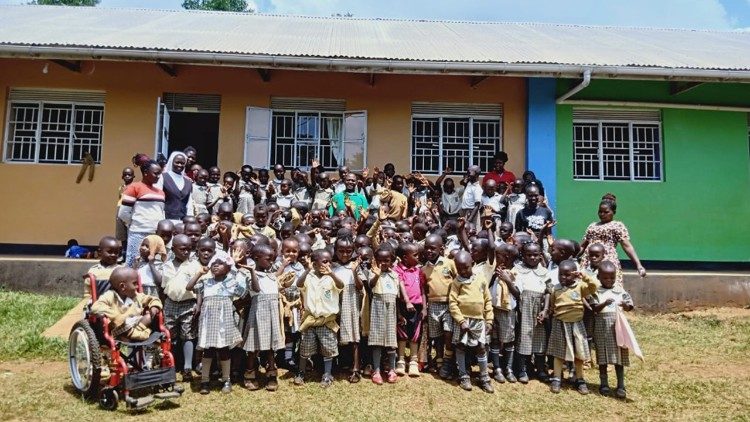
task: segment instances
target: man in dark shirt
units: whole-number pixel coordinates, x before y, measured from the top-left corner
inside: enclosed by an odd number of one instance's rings
[[[540,197],[539,188],[535,185],[529,185],[526,189],[526,206],[516,214],[515,227],[515,231],[525,231],[530,228],[538,237],[542,229],[546,223],[553,221],[553,215],[551,210],[546,207],[540,207],[538,204]]]

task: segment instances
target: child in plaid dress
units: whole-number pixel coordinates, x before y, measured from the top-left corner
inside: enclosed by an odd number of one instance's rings
[[[284,355],[284,362],[288,370],[296,370],[296,363],[294,359],[294,352],[299,342],[299,329],[302,313],[302,302],[300,292],[296,285],[296,280],[306,271],[300,260],[311,251],[308,243],[301,244],[294,236],[281,241],[281,254],[277,259],[273,267],[280,281],[287,280],[293,283],[283,290],[280,297],[283,309],[282,317],[284,321],[283,325],[285,342]]]
[[[624,383],[624,367],[629,365],[628,349],[620,348],[617,344],[615,332],[615,324],[617,317],[618,307],[625,311],[631,311],[634,306],[631,296],[620,286],[616,285],[617,266],[609,261],[602,261],[598,268],[598,278],[601,284],[595,295],[597,302],[593,307],[595,313],[593,338],[597,349],[597,362],[599,366],[600,380],[600,394],[607,396],[610,392],[608,381],[607,368],[610,364],[614,365],[617,378],[617,385],[615,396],[622,399],[626,399],[626,391]]]
[[[527,368],[531,363],[531,355],[535,354],[536,373],[546,373],[545,355],[546,349],[546,335],[544,325],[544,320],[547,316],[547,311],[549,304],[549,295],[548,286],[551,281],[548,274],[548,270],[541,265],[542,255],[541,247],[535,243],[526,243],[522,248],[522,262],[516,265],[511,272],[515,278],[515,282],[520,292],[520,329],[517,333],[516,340],[516,349],[518,369],[518,381],[524,384],[528,383],[529,379]]]
[[[374,276],[370,283],[373,294],[370,312],[369,345],[372,349],[373,367],[372,382],[382,386],[381,363],[382,352],[385,347],[389,358],[390,369],[387,375],[387,382],[392,383],[397,382],[398,377],[395,371],[397,339],[396,333],[397,315],[396,300],[399,294],[399,279],[397,274],[392,270],[395,257],[391,248],[383,245],[375,253],[376,265],[372,269]]]
[[[206,351],[202,359],[201,382],[200,394],[209,394],[209,377],[214,354],[218,356],[224,385],[221,391],[225,393],[231,392],[230,369],[230,349],[239,344],[242,340],[238,327],[238,316],[233,305],[233,299],[243,296],[247,289],[230,271],[234,264],[234,260],[225,252],[218,250],[208,263],[208,267],[202,267],[186,286],[186,290],[197,292],[202,298],[199,323],[199,341],[197,347]],[[209,267],[212,277],[199,283],[200,278],[209,272]]]
[[[505,243],[495,248],[495,258],[496,264],[495,271],[490,282],[490,291],[492,299],[494,320],[493,329],[490,334],[491,341],[490,356],[492,360],[494,369],[494,378],[501,383],[506,381],[513,383],[517,381],[513,372],[513,358],[517,311],[517,303],[520,298],[520,293],[515,283],[515,279],[509,269],[513,267],[514,263],[518,256],[518,249],[513,245]]]
[[[285,344],[282,326],[279,291],[284,287],[279,285],[276,274],[270,271],[275,257],[275,251],[271,246],[264,244],[258,244],[252,250],[255,266],[248,266],[251,281],[250,290],[252,297],[245,332],[245,342],[243,346],[248,355],[248,367],[249,375],[246,380],[245,385],[250,391],[261,388],[257,382],[257,356],[259,352],[265,354],[268,365],[266,374],[267,378],[266,390],[275,392],[278,388],[277,371],[275,360],[275,351],[283,349]]]
[[[495,393],[488,372],[487,352],[485,346],[488,332],[492,331],[493,314],[488,282],[482,274],[475,273],[472,268],[473,262],[471,255],[465,251],[459,251],[454,258],[458,275],[455,281],[451,284],[449,296],[449,310],[455,322],[452,340],[455,348],[460,387],[469,392],[472,388],[470,377],[466,365],[466,348],[472,349],[477,359],[480,369],[480,386],[486,393]]]
[[[344,282],[344,289],[342,293],[341,308],[339,316],[339,344],[344,345],[349,345],[351,350],[352,372],[348,380],[353,384],[361,380],[359,348],[360,336],[360,316],[362,281],[355,273],[361,261],[353,261],[354,241],[350,235],[339,236],[335,243],[335,257],[336,265],[333,272]]]
[[[301,326],[302,338],[300,345],[300,356],[299,371],[294,380],[295,385],[303,385],[306,366],[309,358],[314,354],[319,352],[323,355],[324,371],[320,386],[326,388],[333,384],[332,361],[338,354],[338,345],[337,332],[339,327],[336,321],[339,313],[340,295],[345,285],[330,268],[331,255],[325,248],[312,252],[312,264],[307,257],[303,262],[306,270],[297,281],[297,285],[301,290],[305,309]]]
[[[574,361],[577,389],[582,394],[588,394],[588,388],[583,377],[583,362],[590,359],[590,354],[583,319],[584,306],[583,302],[585,297],[596,292],[598,285],[597,280],[587,275],[582,275],[578,270],[576,262],[572,260],[565,260],[560,263],[558,269],[558,277],[560,284],[550,288],[551,296],[552,329],[547,350],[548,355],[554,356],[554,374],[551,380],[550,389],[553,393],[560,393],[561,379],[564,362]]]

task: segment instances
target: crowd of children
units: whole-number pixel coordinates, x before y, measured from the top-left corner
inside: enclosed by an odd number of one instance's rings
[[[502,169],[507,156],[503,153],[496,155],[496,167],[480,182],[480,168],[472,165],[457,183],[450,176],[450,168],[434,182],[419,174],[397,175],[393,164],[357,174],[342,166],[335,181],[315,161],[309,174],[297,168],[288,173],[280,164],[269,171],[244,165],[238,174],[190,164],[187,176],[195,181],[190,215],[177,222],[164,219],[141,243],[131,271],[123,276],[118,259],[123,241],[107,236],[99,242],[100,262],[90,270],[102,284],[108,281],[121,297],[105,294],[92,306],[94,311],[116,316],[116,331],[127,337],[145,323],[126,309],[130,304],[142,304],[147,316],[162,310],[179,358],[184,381],[192,381],[194,369],[200,374],[200,393],[208,394],[213,367],[219,370],[223,392],[230,392],[234,380],[251,390],[279,388],[277,366],[293,371],[293,384],[304,384],[312,370],[322,373],[321,386],[331,386],[334,370],[344,372],[349,382],[358,383],[364,375],[376,384],[395,383],[403,376],[417,377],[429,371],[446,380],[455,379],[463,390],[472,390],[471,368],[479,366],[478,387],[492,394],[494,383],[527,383],[533,378],[549,383],[552,392],[560,392],[564,369],[580,394],[588,394],[583,369],[595,347],[601,382],[600,394],[610,395],[607,366],[614,365],[617,379],[615,396],[626,398],[623,367],[628,365],[628,349],[619,347],[614,334],[618,312],[633,309],[633,302],[616,278],[616,265],[604,259],[604,248],[595,242],[582,251],[576,241],[552,237],[553,213],[544,199],[542,185],[532,174],[520,180]],[[140,278],[144,293],[132,292],[133,270]],[[128,184],[134,171],[126,168],[122,178]],[[576,260],[585,254],[585,266]]]

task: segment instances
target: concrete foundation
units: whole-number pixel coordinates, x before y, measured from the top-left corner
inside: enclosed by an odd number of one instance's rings
[[[631,294],[638,309],[649,311],[678,311],[699,308],[721,306],[743,307],[750,306],[750,273],[657,271],[649,273],[648,278],[642,279],[632,272],[626,272],[624,280],[626,290]],[[0,286],[10,290],[25,291],[37,293],[82,297],[83,291],[82,275],[97,261],[54,258],[9,256],[0,258]]]

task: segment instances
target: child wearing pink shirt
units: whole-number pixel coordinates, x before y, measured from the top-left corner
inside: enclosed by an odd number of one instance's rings
[[[420,376],[418,360],[422,321],[427,317],[426,299],[424,292],[425,277],[418,266],[419,245],[413,243],[401,243],[396,252],[401,262],[393,269],[398,275],[404,300],[398,302],[399,308],[399,317],[397,330],[398,342],[398,361],[396,365],[396,374],[401,375],[406,375],[406,368],[404,355],[407,342],[410,348],[410,359],[408,375],[412,377]]]

